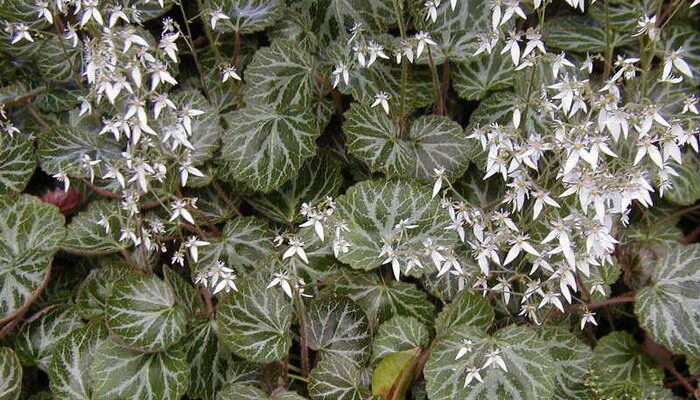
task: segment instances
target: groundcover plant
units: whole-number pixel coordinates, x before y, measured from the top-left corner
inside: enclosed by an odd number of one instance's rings
[[[700,159],[698,155],[700,60],[700,0],[0,0],[0,400],[30,399],[155,400],[302,400],[672,399],[700,397]]]

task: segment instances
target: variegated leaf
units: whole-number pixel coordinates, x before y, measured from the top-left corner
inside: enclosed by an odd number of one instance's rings
[[[242,384],[234,384],[224,388],[217,396],[215,400],[304,400],[305,398],[294,392],[283,390],[277,390],[272,394],[268,396],[264,391],[254,386]]]
[[[96,201],[89,204],[86,210],[81,212],[72,219],[67,229],[66,237],[61,247],[66,251],[84,255],[102,255],[117,252],[128,247],[130,243],[119,240],[120,228],[126,226],[127,218],[119,203],[115,201]],[[99,224],[107,220],[107,227]]]
[[[70,40],[62,36],[46,32],[44,32],[45,38],[41,46],[41,50],[35,53],[35,64],[38,71],[48,80],[54,80],[61,81],[76,77],[80,72],[80,68],[82,64],[81,56],[82,52],[80,47],[73,47]]]
[[[700,34],[690,26],[686,25],[679,25],[671,24],[661,31],[661,40],[656,54],[661,57],[665,56],[682,48],[681,56],[687,63],[693,75],[692,79],[684,75],[684,79],[689,80],[697,85],[700,80]]]
[[[187,313],[184,307],[177,303],[174,292],[167,283],[155,276],[147,276],[132,276],[115,284],[108,302],[107,325],[111,332],[127,345],[146,351],[156,351],[165,349],[174,344],[184,337],[186,333]]]
[[[351,27],[356,23],[362,24],[363,28],[370,31],[380,32],[397,22],[391,2],[382,0],[322,0],[320,1],[309,1],[310,13],[314,17],[313,28],[321,41],[327,42],[346,35]]]
[[[189,316],[195,315],[204,308],[204,302],[198,290],[189,283],[183,277],[170,267],[163,265],[163,276],[164,280],[173,291],[177,303],[183,306]]]
[[[430,335],[427,327],[418,320],[412,317],[406,317],[397,315],[380,325],[372,344],[372,363],[376,364],[383,358],[391,354],[426,346],[430,341]]]
[[[455,64],[451,72],[454,88],[460,97],[467,100],[476,100],[483,99],[488,93],[507,89],[513,85],[514,77],[513,65],[509,57],[500,55],[500,48],[495,48],[491,55],[485,53],[461,63]]]
[[[75,307],[82,318],[87,319],[95,319],[100,318],[106,315],[108,311],[108,301],[112,294],[114,287],[118,282],[131,279],[129,276],[135,274],[131,267],[122,262],[107,262],[104,266],[92,269],[77,289],[77,293],[75,297]]]
[[[110,335],[102,322],[96,321],[74,331],[59,342],[54,351],[48,369],[51,391],[56,399],[77,400],[93,400],[93,385],[89,370],[94,358],[94,350]]]
[[[493,323],[494,317],[494,311],[490,304],[482,297],[474,294],[464,289],[439,313],[435,322],[436,330],[439,334],[447,333],[453,328],[460,325],[465,325],[485,331]]]
[[[340,297],[315,300],[307,307],[307,315],[308,345],[311,349],[316,350],[321,357],[336,356],[344,357],[361,364],[368,358],[371,338],[368,321],[364,311],[353,302],[346,298]]]
[[[448,174],[457,176],[464,172],[469,162],[468,156],[469,151],[468,140],[459,124],[447,117],[431,115],[420,117],[403,126],[398,124],[379,108],[374,108],[364,105],[354,104],[346,114],[347,119],[344,125],[344,131],[347,137],[349,151],[361,160],[366,162],[372,170],[381,172],[394,177],[407,177],[425,179],[435,179],[435,168],[444,167]]]
[[[55,348],[59,342],[73,331],[82,327],[83,323],[80,318],[74,306],[60,306],[52,309],[42,316],[37,320],[32,322],[16,339],[15,348],[19,357],[25,365],[36,365],[43,370],[47,371]]]
[[[683,164],[679,167],[674,168],[679,176],[670,178],[674,187],[664,193],[665,198],[678,205],[688,206],[694,204],[700,197],[700,174],[697,172],[700,171],[700,160],[694,153],[687,153],[683,159]]]
[[[11,348],[7,347],[0,347],[0,400],[16,400],[20,397],[23,373],[22,367],[18,358]]]
[[[336,355],[330,355],[319,362],[309,375],[309,382],[308,386],[309,394],[313,400],[364,400],[370,396],[370,390],[363,384],[362,372],[358,364],[344,357]]]
[[[229,368],[236,362],[230,349],[221,342],[217,335],[217,327],[215,322],[206,317],[198,317],[191,326],[189,335],[184,341],[187,352],[187,359],[191,369],[191,382],[187,393],[192,397],[207,400],[213,400],[226,381]]]
[[[241,182],[256,190],[269,191],[278,187],[297,174],[304,161],[314,155],[316,151],[315,139],[319,136],[320,131],[314,122],[314,115],[304,109],[287,107],[283,109],[276,109],[266,105],[249,105],[230,114],[229,128],[223,135],[222,159],[225,164],[222,174],[226,179]]]
[[[638,291],[635,306],[635,313],[638,317],[643,328],[652,335],[656,341],[662,344],[675,353],[681,353],[700,358],[700,245],[695,244],[690,246],[672,245],[665,257],[658,262],[652,270],[651,285]]]
[[[619,34],[613,31],[610,32],[610,38],[607,38],[605,30],[600,26],[601,22],[593,19],[580,16],[567,15],[556,18],[547,19],[544,25],[544,36],[547,40],[548,47],[569,52],[584,53],[600,53],[605,54],[608,46],[615,47],[620,47],[633,42],[636,38]]]
[[[382,278],[375,274],[343,272],[332,289],[334,293],[349,297],[364,309],[372,326],[376,326],[396,315],[413,317],[423,323],[431,323],[435,313],[435,307],[428,299],[426,293],[417,288],[414,284],[392,280],[385,282]]]
[[[0,195],[16,193],[23,191],[35,170],[37,165],[37,159],[35,154],[33,141],[27,138],[17,135],[13,138],[3,134],[0,138]]]
[[[297,176],[279,188],[268,193],[252,195],[246,198],[246,202],[250,204],[258,211],[264,215],[276,221],[289,224],[299,221],[303,217],[300,213],[300,208],[303,203],[313,204],[327,196],[335,196],[343,182],[340,164],[327,152],[321,152],[321,154],[304,162]]]
[[[94,351],[90,372],[93,383],[95,399],[108,400],[134,399],[147,400],[178,400],[184,395],[189,385],[189,369],[185,350],[181,345],[174,346],[165,351],[145,353],[122,346],[113,339],[108,339],[100,344]]]
[[[47,278],[47,269],[65,234],[64,219],[56,207],[41,202],[36,197],[23,195],[19,196],[0,196],[0,230],[3,234],[0,244],[0,323],[10,318],[37,294],[37,290]]]
[[[590,389],[586,384],[586,377],[591,365],[593,357],[592,349],[575,336],[567,331],[554,327],[543,327],[538,330],[538,335],[547,345],[547,352],[554,362],[554,367],[555,388],[552,400],[580,400],[593,399]]]
[[[205,4],[205,12],[217,11],[222,12],[230,19],[217,22],[216,31],[228,32],[235,31],[245,34],[257,32],[265,29],[273,25],[282,15],[285,5],[284,0],[207,0]]]
[[[554,390],[554,363],[547,353],[546,343],[539,339],[534,331],[526,327],[511,325],[496,331],[491,337],[481,329],[467,325],[460,325],[451,329],[449,334],[438,342],[428,359],[424,371],[427,382],[428,397],[432,400],[450,400],[459,399],[472,400],[513,399],[534,400],[551,398]],[[489,352],[500,350],[499,356],[504,364],[506,371],[493,358],[491,365],[485,366]],[[465,385],[469,368],[478,368],[483,383],[475,379]],[[457,360],[456,357],[466,340],[472,340],[471,350]]]
[[[293,315],[291,303],[281,290],[271,289],[266,289],[264,284],[257,282],[240,282],[238,290],[222,301],[218,307],[217,319],[219,336],[233,351],[237,355],[253,362],[264,363],[280,360],[287,355],[292,341],[290,329]]]
[[[384,260],[380,255],[385,244],[393,246],[394,251],[404,260],[401,271],[405,272],[408,256],[425,259],[422,263],[425,268],[433,268],[432,263],[424,255],[424,243],[430,238],[436,246],[448,246],[456,242],[457,236],[445,232],[444,227],[449,224],[449,216],[441,207],[438,199],[432,199],[429,190],[409,180],[374,180],[359,182],[337,199],[337,214],[340,219],[346,221],[349,229],[342,237],[349,242],[349,251],[340,255],[338,259],[356,269],[369,270],[374,269],[383,264]],[[404,232],[396,227],[402,220],[407,224],[417,226]],[[412,270],[419,275],[424,272]]]

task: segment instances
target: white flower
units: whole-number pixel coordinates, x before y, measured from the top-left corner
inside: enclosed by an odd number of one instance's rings
[[[231,65],[227,65],[224,69],[222,75],[222,82],[226,82],[230,79],[239,80],[240,82],[241,78],[237,72],[237,68]]]
[[[37,13],[40,18],[44,18],[49,24],[53,24],[53,15],[50,9],[49,8],[48,1],[42,0],[37,0],[34,5],[38,8]]]
[[[595,315],[597,313],[591,312],[585,312],[583,316],[580,323],[580,329],[582,330],[585,328],[586,324],[590,323],[596,326],[598,325],[597,320],[596,322]]]
[[[457,354],[455,358],[455,360],[459,360],[467,354],[473,351],[473,341],[470,339],[465,339]]]
[[[195,236],[190,236],[184,244],[185,248],[189,248],[190,255],[193,261],[196,262],[198,261],[198,247],[208,246],[210,243],[206,241],[200,240]]]
[[[642,35],[646,33],[649,38],[654,42],[658,38],[660,30],[656,25],[657,17],[654,15],[650,17],[646,15],[638,19],[637,23],[638,29],[636,33],[631,36],[638,36]]]
[[[217,294],[223,290],[227,293],[231,291],[239,291],[235,283],[236,275],[231,273],[225,273],[218,276],[220,280],[219,280],[218,284],[214,287],[213,294]]]
[[[199,169],[191,165],[191,160],[188,156],[181,164],[179,167],[180,175],[181,186],[186,186],[188,179],[189,175],[191,174],[198,177],[204,178],[205,176]]]
[[[217,22],[221,20],[230,20],[230,17],[223,13],[222,9],[219,9],[211,11],[210,16],[210,23],[213,30],[215,30]]]
[[[581,64],[580,71],[587,71],[590,75],[593,71],[593,60],[590,54],[587,54],[587,56],[583,63]]]
[[[80,24],[81,27],[85,26],[93,18],[100,26],[104,25],[104,21],[102,15],[98,9],[99,5],[99,0],[83,0],[84,9]]]
[[[172,222],[181,217],[186,221],[194,225],[195,222],[193,217],[187,208],[191,203],[185,199],[179,199],[179,198],[171,203],[171,209],[172,213],[169,222]]]
[[[551,304],[558,308],[563,314],[564,312],[563,304],[559,298],[559,294],[549,293],[545,293],[542,297],[542,299],[538,307],[539,308],[541,308],[548,304]]]
[[[336,88],[342,76],[343,81],[347,87],[349,83],[349,71],[346,65],[342,63],[336,65],[332,73],[333,83],[331,87]]]
[[[528,241],[529,236],[525,234],[521,234],[512,239],[507,242],[512,245],[512,246],[507,255],[505,261],[504,259],[503,265],[506,265],[513,261],[523,250],[528,253],[537,257],[540,255]]]
[[[322,242],[325,240],[324,229],[322,222],[325,220],[325,214],[319,212],[315,210],[307,213],[307,221],[301,224],[300,227],[309,227],[313,226],[316,234]],[[304,203],[303,207],[307,203]]]
[[[564,52],[560,53],[560,54],[552,56],[552,72],[555,79],[557,78],[560,70],[565,67],[574,67],[574,64],[567,60],[565,57],[566,56]]]
[[[100,218],[97,220],[97,224],[102,227],[104,228],[106,236],[110,234],[111,230],[110,224],[108,218],[106,217],[102,214],[100,214]]]
[[[684,99],[684,103],[683,107],[682,114],[685,114],[689,112],[698,115],[699,113],[697,106],[698,102],[697,96],[693,95],[689,97]]]
[[[442,187],[443,180],[445,172],[445,168],[441,166],[439,166],[433,169],[436,176],[436,179],[433,185],[432,194],[431,198],[434,198],[440,191]]]
[[[503,371],[508,372],[508,370],[504,360],[501,355],[501,349],[497,348],[488,352],[486,355],[487,358],[482,368],[483,369],[491,365],[497,366],[503,370]]]
[[[345,239],[339,238],[335,238],[332,245],[333,249],[334,255],[337,259],[340,255],[340,254],[344,254],[348,252],[349,250],[349,241],[348,243]]]
[[[292,237],[289,241],[289,245],[288,249],[284,252],[283,256],[283,260],[291,257],[297,255],[304,263],[308,264],[308,259],[303,247],[306,245],[302,240],[297,237]]]
[[[682,47],[677,50],[671,53],[664,58],[664,63],[662,76],[664,79],[669,77],[673,68],[677,69],[679,72],[688,77],[693,77],[693,75],[689,65],[687,63],[682,57],[683,51]]]
[[[509,52],[513,63],[516,67],[519,63],[521,53],[519,43],[521,39],[522,34],[514,30],[509,33],[509,37],[507,41],[500,54],[505,54]]]
[[[178,49],[176,43],[175,43],[179,37],[180,33],[176,31],[175,33],[165,34],[162,37],[159,44],[159,49],[161,49],[173,62],[178,63],[177,54]]]
[[[383,46],[375,42],[372,41],[367,44],[367,50],[369,53],[369,59],[366,66],[368,68],[376,61],[377,57],[385,59],[389,59],[389,56],[386,55],[383,49]]]
[[[478,368],[474,367],[470,367],[468,368],[467,369],[467,376],[466,376],[464,384],[464,388],[465,388],[470,385],[473,380],[475,380],[483,384],[483,380],[481,376]]]
[[[12,30],[13,34],[11,38],[11,44],[15,44],[19,42],[24,39],[30,42],[35,42],[30,33],[27,25],[23,23],[19,23],[14,26]]]
[[[67,192],[70,187],[70,179],[67,174],[64,173],[64,172],[60,172],[53,175],[51,176],[64,184],[63,185],[64,192]]]
[[[417,41],[416,58],[420,57],[421,54],[426,46],[431,46],[429,45],[435,46],[438,44],[431,38],[429,33],[424,31],[419,31],[415,36],[415,40]]]
[[[108,24],[110,28],[114,27],[120,19],[127,23],[127,24],[131,22],[126,14],[123,10],[122,5],[117,5],[112,7],[110,11],[109,22]]]
[[[436,22],[437,18],[437,8],[440,4],[440,0],[429,0],[424,3],[424,7],[426,8],[426,16],[425,20],[432,20],[432,22]]]
[[[509,304],[511,293],[512,285],[505,277],[501,276],[498,279],[499,283],[493,286],[492,290],[496,292],[502,292],[505,305]]]
[[[126,183],[123,174],[115,167],[110,165],[106,165],[107,173],[101,178],[104,179],[115,179],[123,189],[126,187]]]
[[[371,106],[373,108],[380,104],[383,109],[384,109],[385,113],[389,114],[389,103],[388,101],[390,96],[388,93],[384,92],[379,92],[379,93],[375,95],[375,99]]]
[[[491,54],[494,47],[497,45],[499,37],[496,32],[489,32],[491,33],[479,35],[478,39],[479,41],[479,45],[477,49],[473,55],[475,56],[480,54],[485,51],[489,54]]]
[[[386,256],[382,264],[391,264],[392,270],[395,278],[398,282],[400,279],[400,275],[401,271],[400,267],[400,263],[398,259],[398,255],[395,252],[391,245],[385,244],[382,249],[378,257],[379,258]]]
[[[289,274],[285,272],[278,272],[273,275],[273,279],[267,287],[268,289],[278,285],[282,288],[284,292],[288,297],[293,298],[292,288],[289,282],[290,278]]]

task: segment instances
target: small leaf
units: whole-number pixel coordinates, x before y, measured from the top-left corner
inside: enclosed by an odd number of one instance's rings
[[[439,341],[430,355],[425,367],[424,372],[427,382],[427,392],[430,400],[445,400],[464,399],[485,400],[510,398],[527,400],[548,399],[552,397],[554,386],[554,365],[552,360],[547,354],[546,344],[536,336],[535,332],[526,327],[511,325],[496,331],[491,337],[481,329],[467,325],[460,325],[450,329],[449,335]],[[483,384],[475,379],[465,386],[468,368],[482,368],[487,360],[487,353],[500,349],[500,356],[505,364],[507,372],[500,368],[495,362],[479,371]],[[457,352],[465,345],[465,340],[471,340],[472,351],[468,352],[456,361]]]
[[[113,253],[129,247],[129,242],[119,240],[120,228],[127,225],[127,217],[117,201],[94,201],[89,204],[87,210],[80,212],[73,218],[68,226],[65,240],[62,245],[62,249],[66,251],[84,255],[101,255]],[[108,222],[109,234],[104,226],[98,223],[103,220]]]
[[[450,304],[446,305],[444,309],[438,314],[435,325],[436,331],[442,334],[450,331],[453,327],[461,325],[467,325],[485,331],[492,323],[494,319],[494,311],[490,304],[482,297],[473,294],[466,290],[462,290]]]
[[[574,335],[564,330],[552,327],[543,327],[537,331],[538,335],[547,345],[548,354],[554,361],[555,390],[552,400],[577,400],[592,399],[591,394],[585,379],[593,359],[593,353],[590,347],[585,344]]]
[[[156,351],[164,349],[172,345],[185,336],[187,312],[184,307],[176,302],[175,294],[168,284],[154,276],[132,276],[127,279],[116,283],[108,302],[107,325],[112,333],[126,344],[147,351]]]
[[[0,195],[22,192],[28,183],[37,166],[37,158],[34,152],[34,141],[18,135],[12,138],[4,134],[0,136]]]
[[[225,164],[224,169],[227,179],[245,183],[253,189],[261,191],[269,191],[278,187],[297,174],[303,162],[315,154],[316,150],[315,138],[321,133],[314,122],[314,116],[306,110],[297,108],[288,108],[278,110],[266,105],[249,105],[230,114],[229,128],[223,135],[222,159]]]
[[[308,346],[319,353],[324,358],[331,355],[344,357],[359,363],[363,362],[368,358],[371,338],[367,318],[363,310],[350,300],[346,298],[317,299],[309,305],[307,310],[308,332]]]
[[[0,241],[0,323],[7,321],[19,310],[36,295],[37,290],[48,277],[47,269],[65,234],[64,219],[56,207],[40,202],[36,197],[22,195],[18,196],[0,196],[0,231],[3,235]]]
[[[134,399],[147,400],[178,400],[184,395],[189,384],[189,369],[185,350],[180,346],[175,346],[165,351],[150,353],[144,353],[124,347],[112,339],[108,339],[100,344],[93,353],[93,362],[90,369],[90,375],[93,381],[95,399],[106,400]]]
[[[652,270],[651,285],[638,291],[636,298],[635,311],[643,328],[658,342],[662,344],[675,353],[681,353],[700,358],[700,295],[700,245],[695,244],[690,246],[672,245],[666,256],[658,262]]]
[[[412,255],[423,260],[424,268],[433,268],[433,264],[424,254],[424,242],[430,238],[435,246],[448,246],[456,242],[457,237],[446,233],[444,227],[449,224],[449,216],[440,206],[439,199],[431,199],[429,188],[425,189],[412,181],[406,180],[376,180],[357,183],[337,200],[337,216],[347,223],[349,231],[342,236],[349,242],[349,252],[340,254],[339,260],[356,269],[371,270],[381,266],[384,260],[379,256],[385,244],[392,245],[397,254],[405,256]],[[404,233],[394,227],[403,220],[418,226]],[[420,276],[424,271],[415,271]],[[406,268],[405,261],[402,270]]]
[[[49,364],[57,344],[64,338],[75,330],[81,328],[83,324],[75,308],[71,306],[61,306],[52,309],[35,321],[16,338],[15,348],[19,357],[25,365],[36,365],[44,371],[48,370]]]
[[[449,175],[462,175],[468,164],[468,140],[459,124],[447,117],[431,115],[419,117],[408,126],[402,128],[381,110],[364,105],[354,104],[346,114],[344,129],[348,139],[348,148],[351,153],[369,165],[372,170],[383,172],[389,176],[428,179],[435,179],[435,168],[444,167]]]
[[[380,326],[372,344],[372,363],[375,364],[385,357],[393,353],[397,353],[425,346],[429,343],[430,339],[429,331],[426,326],[416,319],[411,317],[395,316]]]
[[[362,373],[357,364],[347,358],[335,355],[330,355],[319,362],[309,375],[309,382],[308,386],[309,394],[313,400],[363,400],[370,396],[370,390],[363,384]]]
[[[372,394],[380,396],[385,399],[390,398],[398,400],[405,400],[405,394],[411,381],[402,380],[404,375],[410,373],[416,361],[420,354],[420,349],[412,349],[404,351],[390,354],[384,357],[374,371],[372,379]]]
[[[7,347],[0,347],[0,400],[16,400],[20,398],[23,372],[22,367],[18,358],[11,348]]]
[[[222,340],[231,347],[235,354],[253,362],[264,363],[280,360],[287,354],[291,345],[291,337],[292,307],[290,302],[280,290],[266,289],[264,284],[257,282],[240,282],[237,292],[233,292],[220,303],[218,307],[217,321],[219,328],[218,332]]]
[[[206,0],[205,19],[207,10],[216,10],[222,12],[229,17],[230,21],[218,21],[216,31],[228,32],[235,31],[245,34],[257,32],[265,29],[271,26],[281,17],[285,6],[285,2],[281,0]]]
[[[91,400],[93,392],[93,384],[89,374],[89,370],[94,358],[94,352],[97,346],[107,339],[109,333],[101,322],[94,322],[72,332],[57,344],[48,369],[51,390],[55,398],[62,399]]]

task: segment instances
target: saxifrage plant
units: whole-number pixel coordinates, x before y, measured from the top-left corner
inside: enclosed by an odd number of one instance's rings
[[[666,399],[697,396],[700,367],[700,161],[698,157],[700,50],[699,0],[0,0],[0,399],[170,400],[309,399],[317,400]]]

